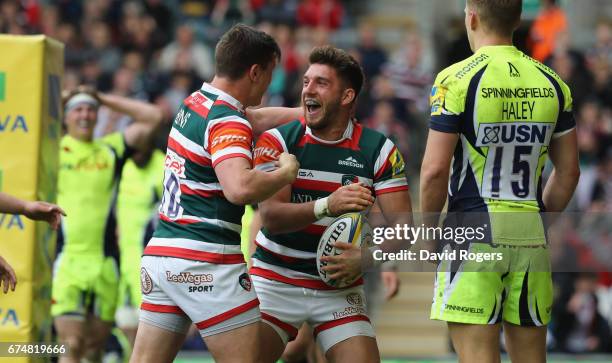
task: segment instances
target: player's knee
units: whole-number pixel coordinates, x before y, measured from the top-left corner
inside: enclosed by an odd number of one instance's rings
[[[78,336],[65,336],[60,338],[60,344],[66,345],[66,350],[69,356],[78,358],[82,358],[85,348],[85,343],[83,338]]]

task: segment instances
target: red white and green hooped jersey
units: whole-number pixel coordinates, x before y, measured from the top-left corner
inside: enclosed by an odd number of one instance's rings
[[[252,163],[252,149],[253,141],[251,124],[245,119],[243,105],[231,96],[205,83],[202,88],[185,99],[175,118],[168,140],[163,187],[163,196],[159,211],[160,221],[151,240],[144,251],[144,255],[166,256],[220,264],[245,263],[240,247],[241,218],[244,212],[244,206],[238,206],[231,203],[224,197],[219,181],[213,169],[221,161],[231,158],[242,157]]]
[[[300,164],[298,175],[291,187],[291,203],[307,202],[326,197],[343,185],[360,182],[369,187],[375,195],[407,190],[408,186],[404,170],[404,161],[397,147],[385,136],[371,129],[363,127],[359,124],[350,122],[341,139],[335,142],[329,142],[315,137],[303,120],[297,120],[268,131],[258,139],[254,152],[254,164],[257,169],[266,171],[274,169],[274,162],[282,152],[288,152],[296,156]],[[333,218],[326,217],[296,232],[271,235],[264,227],[256,236],[256,248],[251,274],[293,285],[316,289],[332,289],[319,278],[316,268],[316,250],[320,237]]]

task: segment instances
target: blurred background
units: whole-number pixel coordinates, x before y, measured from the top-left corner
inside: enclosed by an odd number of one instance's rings
[[[314,46],[330,43],[350,51],[362,64],[367,80],[357,111],[358,121],[391,137],[405,156],[414,204],[418,209],[418,173],[427,132],[429,92],[436,73],[445,67],[471,55],[464,28],[464,0],[187,0],[91,1],[0,0],[0,33],[21,34],[45,34],[65,43],[65,75],[62,88],[71,89],[80,84],[90,84],[105,92],[150,101],[164,110],[168,131],[176,110],[184,98],[214,74],[214,46],[221,34],[237,21],[252,24],[274,36],[282,50],[282,58],[265,99],[265,105],[295,106],[299,102],[302,75],[307,65],[307,55]],[[524,0],[523,22],[514,37],[518,47],[555,70],[572,90],[577,123],[582,175],[570,210],[578,212],[610,213],[612,207],[612,0],[553,1]],[[612,351],[610,328],[612,321],[612,275],[608,273],[556,273],[556,297],[549,337],[549,351],[563,354],[608,353]],[[403,273],[399,297],[381,305],[375,319],[380,348],[384,357],[445,357],[451,352],[444,324],[428,320],[434,275],[426,273]],[[559,237],[572,264],[588,266],[610,256],[612,245],[609,237],[575,233],[561,233]],[[127,116],[102,109],[95,134],[99,137],[124,128],[132,121]],[[607,254],[592,254],[589,246],[595,243],[603,246]],[[160,133],[156,145],[164,150],[167,133]],[[197,337],[185,349],[202,349]],[[611,362],[610,355],[588,357]]]

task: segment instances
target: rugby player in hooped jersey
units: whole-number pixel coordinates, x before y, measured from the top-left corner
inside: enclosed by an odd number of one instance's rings
[[[193,321],[216,362],[260,362],[260,322],[259,302],[252,285],[240,247],[241,218],[246,204],[256,203],[270,196],[295,180],[299,165],[293,155],[281,154],[276,172],[267,173],[252,169],[252,127],[245,117],[244,107],[258,105],[270,83],[273,70],[280,57],[278,45],[269,35],[244,25],[236,25],[221,38],[215,50],[216,72],[214,79],[185,99],[175,118],[169,137],[165,163],[162,201],[159,210],[160,222],[143,253],[141,273],[142,302],[140,320],[131,362],[169,362],[174,359]]]
[[[296,155],[301,165],[297,180],[260,204],[263,226],[256,238],[257,249],[253,257],[253,265],[250,271],[260,301],[263,321],[262,338],[266,342],[263,361],[274,362],[280,357],[287,342],[295,337],[300,326],[307,321],[314,329],[314,335],[331,362],[376,362],[380,360],[374,333],[365,309],[365,302],[361,278],[345,289],[336,289],[327,285],[319,278],[315,262],[318,240],[328,224],[337,216],[349,212],[363,212],[374,203],[373,192],[389,224],[410,223],[411,205],[402,157],[393,143],[383,135],[351,120],[352,111],[363,82],[363,73],[358,63],[345,51],[327,46],[314,49],[309,57],[310,65],[304,76],[302,95],[303,117],[261,134],[254,151],[256,169],[274,171],[274,162],[284,151]],[[362,249],[338,241],[335,246],[344,249],[342,254],[328,259],[327,271],[336,279],[353,279],[362,271]]]

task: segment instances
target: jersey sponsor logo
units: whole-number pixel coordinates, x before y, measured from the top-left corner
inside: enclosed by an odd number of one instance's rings
[[[483,314],[484,312],[484,308],[478,308],[462,306],[457,305],[445,304],[445,310],[452,311],[457,311],[466,313],[477,314]]]
[[[147,295],[152,291],[153,287],[153,283],[151,278],[148,273],[144,267],[142,267],[141,270],[140,274],[141,286],[141,290],[143,294]]]
[[[24,229],[24,225],[20,215],[2,214],[0,214],[0,229],[12,230],[17,229],[21,231],[25,230]]]
[[[193,274],[190,272],[181,272],[178,274],[174,274],[170,271],[166,271],[166,277],[167,281],[174,283],[178,283],[191,284],[198,286],[204,283],[208,283],[213,282],[213,274]]]
[[[515,145],[548,145],[553,131],[553,124],[543,123],[533,123],[529,122],[525,123],[513,122],[515,123],[484,123],[479,125],[477,136],[476,146],[483,147],[492,146]]]
[[[348,306],[343,310],[338,312],[334,312],[332,313],[333,319],[338,319],[354,315],[365,315],[366,313],[365,308],[361,306]]]
[[[483,53],[477,57],[476,57],[467,64],[456,73],[455,72],[455,76],[457,79],[461,79],[474,69],[481,63],[489,58],[489,56]]]
[[[312,171],[300,170],[298,172],[298,176],[301,178],[314,178],[314,173]]]
[[[248,137],[243,135],[240,135],[231,134],[227,135],[223,135],[217,136],[213,139],[211,146],[211,147],[215,147],[216,145],[224,143],[243,142],[248,142]]]
[[[359,181],[357,176],[349,174],[350,175],[342,175],[341,180],[341,184],[344,186],[353,184],[358,182]]]
[[[530,87],[526,88],[521,87],[517,88],[505,88],[485,87],[480,90],[482,98],[501,98],[505,99],[516,98],[553,98],[557,96],[554,89],[549,87],[547,88]]]
[[[350,156],[346,158],[346,159],[338,161],[338,165],[349,166],[351,167],[363,169],[364,168],[364,164],[360,163],[354,158],[351,156]]]
[[[520,73],[516,67],[510,62],[508,62],[509,70],[509,74],[511,78],[515,78],[520,77]]]
[[[251,291],[252,287],[252,283],[249,275],[247,274],[249,273],[244,273],[240,275],[238,279],[239,284],[243,289],[247,291]]]
[[[28,133],[29,131],[27,123],[25,116],[21,115],[3,115],[5,116],[0,115],[0,133],[6,132],[15,133],[19,132],[24,133]]]
[[[189,286],[188,291],[188,292],[192,293],[197,292],[212,292],[214,285],[202,285],[198,286]]]
[[[319,198],[314,198],[310,195],[306,194],[294,193],[292,193],[291,199],[292,203],[305,203],[310,202],[317,199]]]
[[[168,149],[165,159],[165,168],[180,177],[185,179],[185,159],[181,157],[172,150]]]
[[[279,157],[280,153],[280,152],[275,149],[267,147],[261,146],[254,149],[254,158],[256,159],[261,157],[266,156],[273,159],[277,159]]]
[[[351,293],[346,296],[346,298],[347,302],[352,305],[356,305],[361,306],[363,305],[363,301],[362,296],[358,293]]]
[[[174,123],[183,128],[186,124],[191,115],[191,113],[187,112],[186,113],[184,109],[181,109],[177,114],[175,117]]]
[[[443,111],[443,108],[445,100],[445,96],[448,90],[447,88],[442,85],[433,85],[430,97],[431,113],[432,116],[441,115]]]

